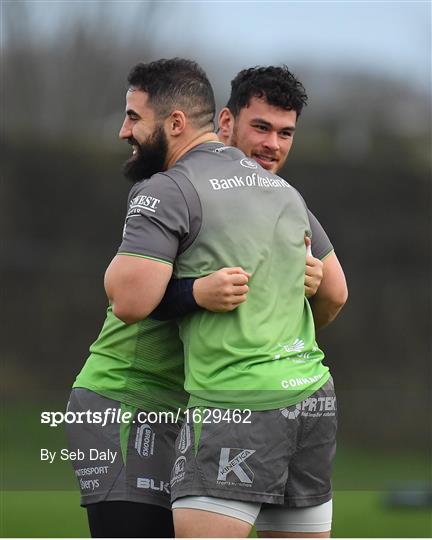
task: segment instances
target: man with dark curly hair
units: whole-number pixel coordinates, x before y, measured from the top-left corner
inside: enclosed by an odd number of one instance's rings
[[[258,412],[268,407],[262,403],[251,415],[252,426],[230,422],[222,426],[216,422],[199,425],[199,415],[184,426],[177,447],[177,458],[172,477],[173,507],[176,532],[180,536],[198,536],[210,533],[221,536],[244,536],[254,521],[260,536],[297,537],[326,537],[330,535],[332,516],[331,469],[335,449],[336,423],[336,402],[331,378],[317,384],[317,390],[306,398],[293,397],[292,405]],[[291,148],[297,121],[307,100],[304,87],[287,68],[270,66],[243,70],[232,81],[232,91],[227,105],[219,114],[219,138],[226,144],[238,147],[265,170],[275,173],[281,169]],[[347,289],[343,272],[329,239],[314,216],[308,211],[314,254],[322,260],[323,278],[317,293],[310,300],[316,328],[323,327],[335,318],[347,299]],[[304,354],[304,338],[297,338],[282,349],[291,356],[293,372],[295,363],[308,363],[314,354]],[[314,378],[296,378],[285,381],[285,387],[293,389],[302,384],[311,385]],[[183,443],[188,438],[194,438],[195,450],[185,451]],[[310,258],[309,262],[316,264],[316,259]],[[282,359],[280,352],[275,358]]]
[[[285,163],[292,145],[297,121],[308,99],[304,87],[289,70],[286,66],[268,66],[251,68],[240,71],[231,82],[231,93],[226,107],[219,112],[219,138],[226,144],[238,147],[247,155],[254,159],[264,168],[278,174]],[[347,300],[347,289],[343,271],[330,242],[322,227],[313,214],[309,211],[309,217],[312,233],[312,251],[315,258],[310,257],[307,262],[308,266],[305,279],[306,293],[309,297],[317,329],[321,328],[333,321]],[[312,285],[313,275],[321,269],[317,259],[322,261],[322,280],[317,292],[314,288],[308,295],[308,281]]]
[[[284,164],[293,140],[296,123],[308,99],[303,86],[286,67],[278,67],[271,66],[251,68],[240,71],[231,83],[231,94],[226,107],[219,113],[219,122],[222,129],[221,134],[223,139],[230,139],[224,141],[241,148],[244,152],[257,161],[265,168],[274,172],[278,172]],[[271,112],[277,113],[280,123],[279,128],[273,135],[275,140],[274,145],[279,147],[279,153],[275,148],[272,152],[258,153],[258,149],[254,147],[254,142],[247,133],[252,118],[259,119],[261,114],[265,115]],[[272,125],[265,121],[259,122],[254,121],[252,125],[258,133],[268,133]],[[267,139],[267,145],[272,143]]]

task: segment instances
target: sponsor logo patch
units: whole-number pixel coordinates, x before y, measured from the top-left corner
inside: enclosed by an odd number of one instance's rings
[[[300,352],[304,349],[304,345],[305,345],[303,340],[299,338],[296,338],[293,343],[289,345],[286,345],[282,348],[284,348],[286,352]]]
[[[252,485],[254,478],[254,473],[245,462],[251,455],[255,453],[255,450],[235,448],[221,448],[218,473],[217,480],[217,484],[222,485],[240,485],[249,487]]]
[[[314,383],[321,379],[324,374],[318,374],[320,375],[316,375],[309,377],[294,378],[287,380],[282,380],[281,382],[281,386],[285,389],[294,388],[308,385],[312,383]]]
[[[178,450],[183,454],[187,451],[190,446],[191,442],[191,435],[190,426],[186,423],[185,423],[182,428],[180,432],[178,447]]]
[[[336,397],[333,397],[321,397],[317,398],[313,397],[308,398],[302,402],[290,407],[281,408],[280,411],[285,418],[294,419],[300,415],[306,417],[335,416],[336,410]]]
[[[152,429],[148,424],[142,424],[137,430],[135,441],[135,448],[138,453],[141,457],[147,457],[152,456],[154,452],[154,448],[155,434]]]
[[[147,213],[156,213],[158,206],[161,201],[153,196],[147,195],[140,195],[131,200],[127,217],[128,218],[138,214],[142,214],[143,211]]]
[[[137,488],[150,490],[158,492],[164,492],[170,495],[170,484],[161,480],[157,480],[146,478],[141,477],[137,477]]]
[[[258,167],[258,166],[256,162],[248,158],[244,158],[240,160],[240,164],[244,167],[252,169],[257,169]]]
[[[220,178],[222,179],[215,178],[207,179],[214,191],[238,188],[248,188],[252,187],[259,188],[292,188],[284,179],[277,177],[271,177],[267,176],[263,177],[257,172],[252,172],[244,177],[235,175],[231,178]]]
[[[214,153],[221,153],[226,150],[230,148],[231,147],[223,146],[222,147],[218,147],[213,150]]]
[[[280,409],[280,410],[282,414],[285,418],[294,419],[298,417],[300,415],[301,411],[301,404],[298,404],[293,407],[285,408]]]
[[[186,458],[184,456],[180,456],[176,461],[174,464],[172,472],[171,481],[171,486],[173,486],[177,483],[183,481],[183,480],[185,476]]]

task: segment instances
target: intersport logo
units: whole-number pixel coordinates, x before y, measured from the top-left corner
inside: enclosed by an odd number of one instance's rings
[[[254,479],[254,473],[245,462],[251,455],[255,453],[255,450],[235,448],[221,448],[217,481],[218,484],[223,483],[240,483],[251,486]],[[234,474],[237,480],[231,480]],[[229,480],[227,475],[231,475]]]

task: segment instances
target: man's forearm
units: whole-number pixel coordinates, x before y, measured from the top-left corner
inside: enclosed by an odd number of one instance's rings
[[[242,267],[225,267],[206,276],[188,279],[172,279],[159,306],[151,313],[151,317],[158,320],[167,320],[183,316],[203,308],[213,312],[228,312],[235,309],[246,300],[249,288],[247,284],[250,276]]]
[[[327,298],[314,297],[309,300],[311,307],[315,324],[315,327],[317,330],[323,328],[332,322],[337,316],[343,307],[345,303],[342,298],[340,302],[338,303],[334,301]]]
[[[332,322],[337,316],[346,302],[348,297],[348,291],[344,273],[335,253],[333,252],[323,260],[323,278],[316,294],[309,299],[315,323],[316,329],[323,328]]]

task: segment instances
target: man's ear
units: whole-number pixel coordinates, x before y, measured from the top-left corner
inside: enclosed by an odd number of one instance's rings
[[[220,111],[218,119],[219,127],[218,135],[220,140],[225,144],[230,144],[233,131],[234,123],[234,117],[231,112],[226,106]]]
[[[167,120],[167,128],[170,135],[174,137],[181,135],[185,129],[187,124],[187,120],[185,114],[179,110],[174,110],[171,114]]]

